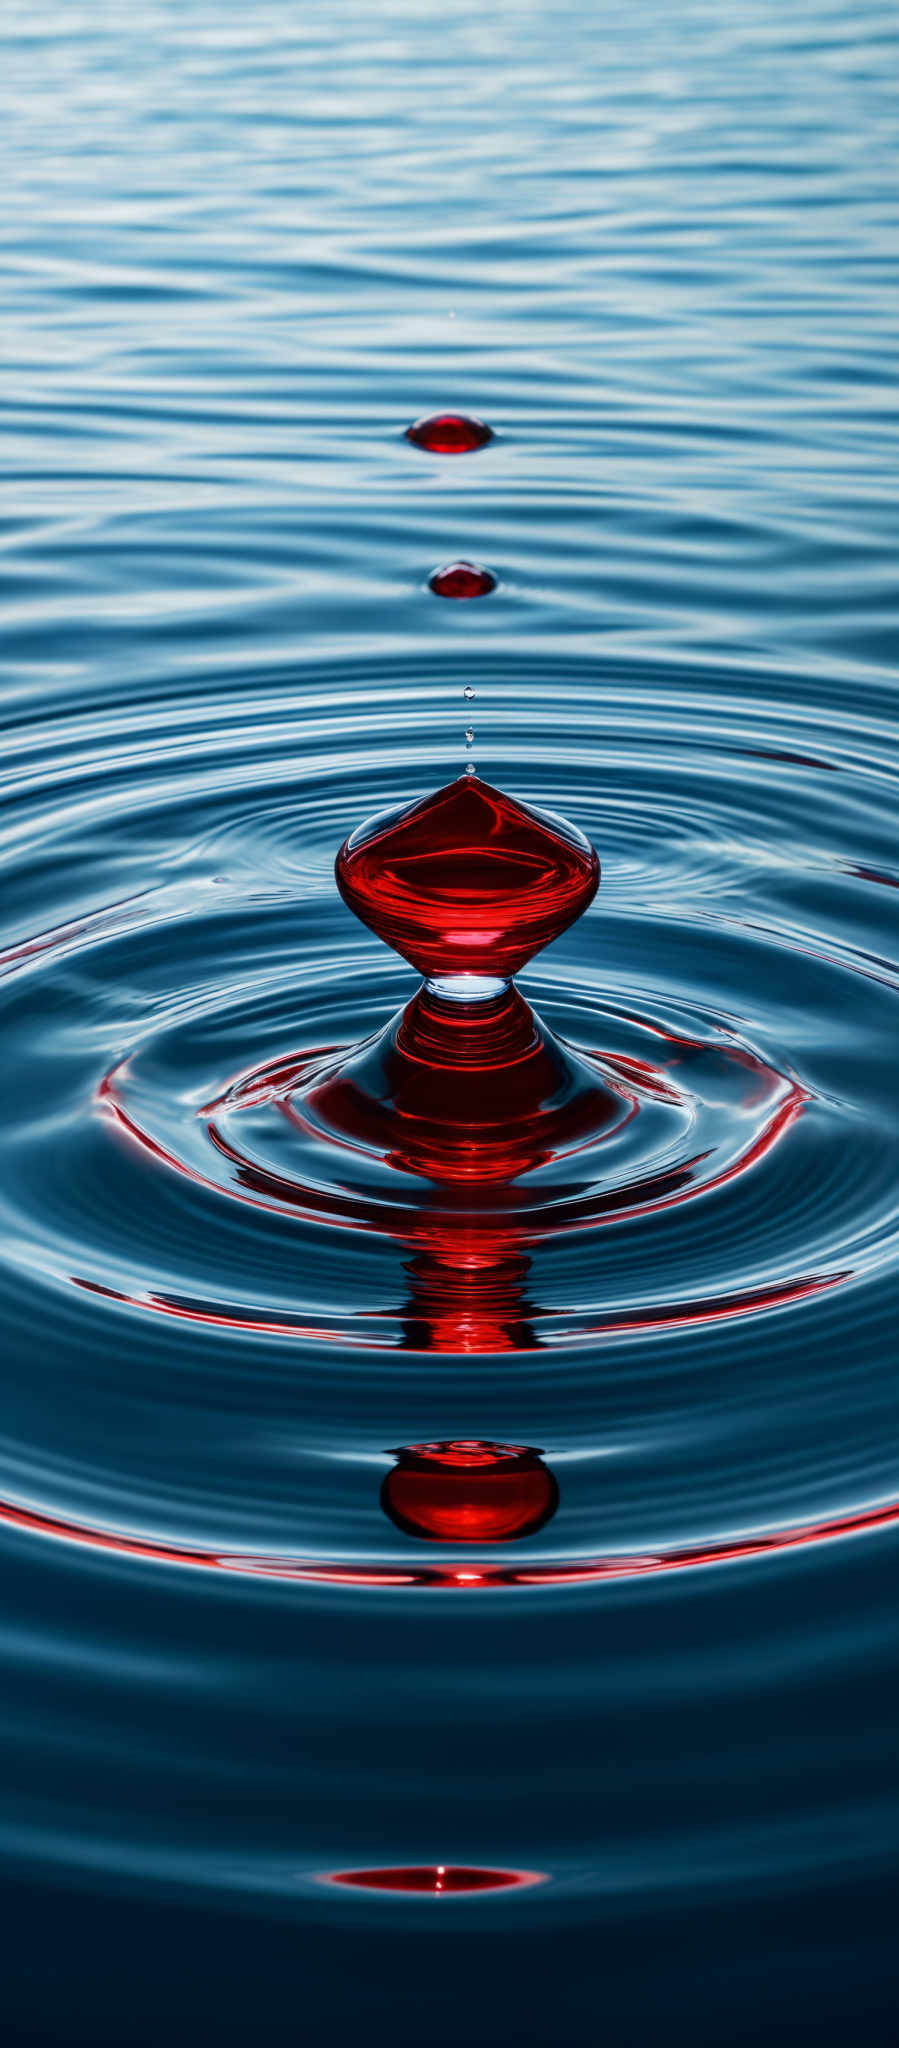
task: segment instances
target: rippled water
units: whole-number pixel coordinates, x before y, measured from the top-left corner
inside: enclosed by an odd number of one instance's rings
[[[0,1881],[12,1943],[0,2013],[16,2042],[622,2042],[889,2037],[899,1822],[896,1731],[897,1316],[896,373],[899,356],[899,39],[894,10],[877,4],[519,6],[151,4],[141,9],[8,3],[0,23],[3,207],[2,813],[0,1383]],[[491,784],[571,817],[600,849],[604,882],[587,916],[521,976],[522,991],[630,1109],[602,1145],[520,1181],[512,1257],[434,1262],[416,1177],[345,1159],[280,1115],[285,1069],[370,1036],[411,996],[416,978],[343,909],[332,878],[336,847],[359,820],[449,780],[472,754]],[[514,1543],[438,1547],[392,1523],[380,1503],[399,1448],[455,1439],[538,1448],[559,1492],[552,1519]],[[543,1881],[437,1899],[322,1879],[414,1867],[521,1873]],[[496,438],[474,454],[440,458],[406,441],[408,423],[446,405],[483,416]],[[439,602],[428,578],[458,560],[484,565],[497,585],[476,602]]]

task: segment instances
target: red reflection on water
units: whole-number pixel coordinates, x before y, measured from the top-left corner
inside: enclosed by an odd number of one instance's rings
[[[403,1566],[322,1561],[267,1553],[235,1552],[163,1541],[75,1521],[8,1501],[0,1501],[0,1524],[121,1557],[298,1583],[356,1588],[491,1589],[516,1586],[535,1588],[641,1577],[671,1571],[707,1567],[795,1549],[888,1527],[899,1527],[899,1501],[894,1501],[784,1529],[755,1532],[696,1544],[516,1566],[471,1563]]]
[[[858,863],[845,863],[844,872],[852,877],[890,888],[899,889],[899,876]]]
[[[434,594],[448,599],[467,600],[488,594],[495,588],[496,580],[492,573],[484,567],[467,561],[458,561],[434,570],[429,579],[429,587]]]
[[[415,1282],[404,1312],[404,1349],[425,1351],[492,1352],[536,1349],[541,1345],[540,1316],[527,1300],[522,1287],[529,1260],[498,1261],[483,1274],[449,1270],[420,1252],[406,1267]],[[604,1336],[699,1325],[777,1309],[841,1285],[854,1276],[847,1267],[831,1274],[811,1275],[720,1296],[611,1312],[600,1321],[573,1315],[558,1343],[579,1343]],[[347,1340],[347,1326],[333,1327],[304,1318],[155,1292],[133,1293],[72,1273],[70,1282],[78,1288],[127,1307],[253,1334],[337,1343]],[[375,1350],[398,1348],[394,1341],[376,1333],[385,1311],[359,1312],[351,1315],[353,1346]],[[458,1292],[453,1299],[454,1276]]]
[[[391,1892],[439,1895],[449,1893],[470,1893],[531,1886],[546,1881],[546,1873],[522,1870],[508,1870],[448,1865],[392,1867],[328,1873],[321,1878],[321,1882],[342,1886]]]
[[[385,1477],[381,1493],[381,1505],[394,1524],[406,1533],[441,1542],[491,1543],[511,1540],[535,1533],[552,1517],[558,1504],[558,1488],[554,1476],[535,1450],[528,1447],[503,1445],[481,1440],[454,1441],[405,1447],[397,1453],[398,1463]]]
[[[359,827],[341,847],[336,864],[337,884],[346,903],[374,933],[428,977],[468,975],[508,978],[580,916],[596,893],[601,872],[595,850],[576,828],[515,801],[475,776],[465,775],[430,796]]]
[[[439,454],[457,454],[476,450],[487,444],[493,437],[491,428],[478,417],[449,412],[421,417],[406,430],[406,438],[418,447]]]

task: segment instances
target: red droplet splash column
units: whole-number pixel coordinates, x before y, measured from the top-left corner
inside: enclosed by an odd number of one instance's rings
[[[589,1130],[602,1130],[621,1108],[595,1073],[549,1033],[511,982],[511,976],[580,915],[599,887],[599,861],[588,840],[569,823],[516,802],[472,774],[462,776],[429,797],[369,820],[348,838],[337,856],[336,875],[341,895],[356,915],[425,977],[424,986],[384,1033],[329,1075],[312,1096],[317,1116],[345,1138],[371,1145],[399,1170],[466,1191],[466,1205],[488,1231],[497,1191]],[[500,1256],[507,1245],[502,1233],[490,1250]]]
[[[368,821],[347,839],[336,858],[336,879],[343,900],[376,935],[411,962],[439,995],[474,1002],[497,989],[580,916],[596,894],[601,873],[596,852],[575,826],[506,797],[476,775],[463,775],[429,797]],[[465,976],[465,987],[448,985]]]

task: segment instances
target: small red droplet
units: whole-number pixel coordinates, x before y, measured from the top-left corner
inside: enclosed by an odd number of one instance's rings
[[[406,438],[416,446],[437,454],[456,454],[473,451],[486,445],[493,437],[491,428],[477,417],[447,412],[422,417],[406,430]]]
[[[330,1874],[326,1881],[341,1886],[389,1891],[438,1894],[476,1892],[532,1885],[541,1881],[543,1873],[520,1870],[504,1870],[449,1865],[445,1866],[391,1867],[379,1869],[364,1869]]]
[[[473,1440],[411,1446],[398,1452],[398,1463],[386,1476],[380,1497],[389,1518],[406,1533],[440,1541],[488,1543],[506,1541],[534,1533],[551,1518],[559,1501],[555,1478],[533,1448]]]
[[[496,579],[487,568],[465,561],[458,561],[435,570],[429,579],[430,590],[439,596],[452,599],[472,599],[487,594],[495,588]]]

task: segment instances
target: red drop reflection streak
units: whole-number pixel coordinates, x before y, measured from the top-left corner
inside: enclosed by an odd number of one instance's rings
[[[323,1874],[318,1882],[345,1887],[391,1892],[439,1895],[458,1893],[475,1893],[533,1886],[546,1881],[546,1873],[523,1870],[506,1870],[450,1865],[363,1869]]]
[[[441,455],[472,452],[485,446],[493,437],[491,428],[478,417],[446,412],[422,417],[406,429],[406,438],[417,447]]]

